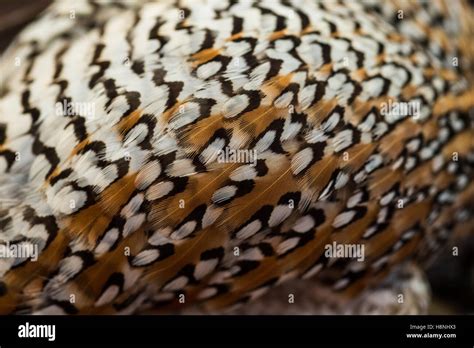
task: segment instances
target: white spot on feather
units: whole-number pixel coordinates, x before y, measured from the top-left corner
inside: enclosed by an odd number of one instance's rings
[[[209,259],[211,260],[206,260],[198,262],[195,268],[194,273],[194,278],[198,280],[199,280],[211,273],[214,270],[218,263],[218,259]]]
[[[180,159],[176,160],[170,164],[166,170],[166,172],[169,176],[174,177],[183,177],[192,175],[196,173],[196,170],[194,164],[193,164],[191,159],[185,158],[187,159]]]
[[[356,212],[353,210],[349,210],[351,211],[345,211],[336,216],[336,217],[333,222],[332,226],[335,228],[338,228],[347,224],[352,220],[355,215]]]
[[[218,292],[218,290],[214,287],[210,287],[205,289],[198,294],[197,298],[201,300],[207,299],[217,294]]]
[[[197,225],[196,221],[192,220],[194,221],[189,221],[182,225],[179,229],[175,231],[171,234],[171,238],[177,240],[182,239],[186,237],[192,233],[195,229]]]
[[[80,256],[73,255],[63,259],[60,263],[60,267],[59,274],[63,276],[67,279],[71,278],[75,275],[82,269],[83,265],[83,261]]]
[[[143,201],[143,193],[142,195],[141,193],[136,195],[123,207],[121,211],[121,215],[126,218],[133,216],[137,211],[140,207]]]
[[[244,239],[248,238],[252,236],[260,230],[262,226],[261,222],[259,220],[255,220],[245,226],[240,230],[237,232],[236,237],[240,239]]]
[[[311,104],[314,99],[314,97],[316,89],[316,85],[312,84],[314,85],[305,86],[298,94],[298,100],[300,104],[300,106],[303,111],[307,109]]]
[[[146,215],[144,214],[141,214],[130,217],[127,219],[123,229],[123,236],[126,237],[131,233],[132,233],[138,230],[142,225],[145,220]]]
[[[95,249],[95,254],[100,255],[104,253],[109,251],[112,245],[116,243],[118,236],[119,238],[119,232],[117,228],[113,228],[106,232],[102,239]]]
[[[223,65],[219,62],[215,61],[212,61],[207,63],[200,66],[197,71],[197,76],[202,79],[207,79],[217,73],[222,66]]]
[[[229,186],[225,186],[215,191],[212,197],[212,201],[215,203],[219,203],[227,200],[233,197],[237,191],[237,187],[233,185]]]
[[[165,286],[164,286],[163,290],[168,291],[173,291],[182,289],[186,286],[188,282],[188,278],[185,276],[180,276],[169,283]]]
[[[216,138],[213,142],[208,145],[200,154],[199,156],[200,160],[203,164],[207,164],[215,161],[216,160],[219,153],[223,148],[225,144],[225,140],[222,138]]]
[[[246,109],[249,104],[249,99],[247,95],[243,94],[239,94],[231,98],[224,103],[223,108],[223,116],[226,118],[232,118],[236,116],[244,110]]]
[[[292,172],[296,175],[298,174],[308,166],[311,162],[313,158],[313,150],[308,147],[304,149],[295,154],[293,158],[292,157],[291,166]]]
[[[297,232],[299,233],[303,233],[307,232],[313,228],[315,224],[313,217],[309,215],[302,216],[304,217],[299,218],[295,224],[292,229]]]
[[[267,150],[275,140],[276,133],[274,130],[270,130],[263,135],[256,144],[255,146],[255,150],[259,153],[261,153]]]
[[[149,187],[158,177],[161,173],[161,165],[156,159],[145,164],[142,168],[138,173],[135,180],[135,185],[139,190],[143,190]]]
[[[166,182],[160,182],[152,186],[147,190],[146,197],[149,200],[155,200],[167,195],[168,193],[172,191],[174,186],[172,182],[168,181],[164,181]]]
[[[135,266],[141,266],[150,264],[158,258],[160,254],[158,249],[148,249],[143,251],[142,251],[137,255],[133,258],[132,265]]]
[[[268,223],[269,227],[273,227],[279,224],[285,220],[291,213],[294,210],[287,205],[277,205],[273,210],[270,216]]]
[[[323,264],[319,263],[317,264],[311,268],[304,274],[302,278],[304,279],[308,279],[312,277],[318,273],[323,267]]]
[[[169,129],[175,130],[185,126],[197,120],[200,116],[200,104],[193,102],[188,102],[190,103],[184,104],[184,108],[174,114],[169,122]]]
[[[95,307],[99,307],[107,304],[112,302],[116,297],[119,293],[120,289],[117,285],[112,285],[107,288],[107,289],[95,303],[94,305]]]
[[[148,239],[148,243],[154,246],[157,246],[169,243],[170,239],[166,236],[170,234],[171,230],[171,227],[166,227],[161,229],[154,231],[153,235]]]
[[[256,178],[257,173],[254,167],[249,165],[242,165],[236,169],[230,174],[229,178],[234,181],[252,180]]]
[[[353,131],[351,129],[347,129],[337,133],[335,137],[332,140],[332,144],[334,148],[334,151],[337,152],[341,151],[348,147],[352,144]]]
[[[222,209],[212,205],[207,208],[205,213],[202,219],[202,228],[205,228],[213,224],[222,213],[224,209]]]
[[[284,108],[288,107],[288,106],[292,100],[294,95],[293,92],[289,91],[288,91],[277,98],[274,102],[274,106],[277,108]]]
[[[283,254],[292,249],[299,243],[300,238],[298,237],[294,237],[286,240],[279,244],[276,251],[279,255]]]

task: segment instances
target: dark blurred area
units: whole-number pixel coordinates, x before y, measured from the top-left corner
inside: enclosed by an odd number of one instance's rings
[[[466,236],[454,243],[459,249],[459,256],[453,256],[452,245],[443,250],[432,266],[428,269],[427,273],[433,293],[435,299],[434,304],[440,307],[433,310],[443,312],[442,307],[450,308],[455,313],[474,314],[474,236]]]
[[[52,2],[51,0],[0,0],[0,53],[4,50],[12,40],[17,33],[32,20]]]

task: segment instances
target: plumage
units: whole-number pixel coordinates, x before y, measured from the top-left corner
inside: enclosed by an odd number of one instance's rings
[[[299,278],[314,278],[322,288],[320,298],[365,298],[368,290],[392,278],[397,269],[413,262],[422,264],[462,226],[472,232],[474,193],[474,53],[468,39],[474,30],[474,14],[466,2],[425,2],[285,1],[151,1],[109,2],[86,0],[71,2],[58,0],[20,34],[0,60],[0,242],[4,244],[33,243],[39,247],[38,260],[0,258],[0,313],[136,313],[152,309],[163,313],[193,304],[217,311],[253,300],[275,286]],[[324,255],[325,247],[334,243],[364,246],[364,258],[332,259]],[[383,302],[381,291],[371,302]]]

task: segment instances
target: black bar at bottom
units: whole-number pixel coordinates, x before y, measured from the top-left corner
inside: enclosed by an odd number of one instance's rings
[[[468,316],[60,316],[1,316],[0,321],[0,348],[35,346],[39,347],[75,345],[79,346],[104,345],[125,345],[133,347],[150,344],[159,347],[180,344],[192,345],[205,344],[216,344],[220,345],[237,344],[241,346],[249,344],[280,344],[291,347],[303,344],[309,344],[314,347],[340,345],[345,346],[364,345],[391,346],[444,347],[474,347],[474,316]],[[54,325],[54,340],[52,340],[51,327],[37,325]],[[45,337],[30,337],[40,335]]]

